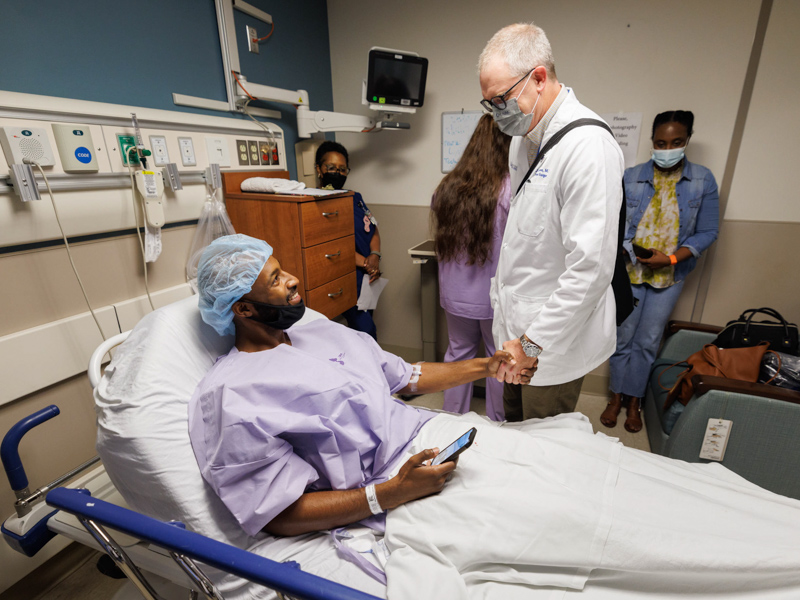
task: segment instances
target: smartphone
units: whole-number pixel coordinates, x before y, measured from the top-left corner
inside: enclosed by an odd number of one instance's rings
[[[441,464],[449,461],[453,461],[465,450],[473,443],[477,430],[473,427],[442,451],[430,462],[431,466]]]
[[[652,250],[643,247],[636,244],[632,244],[634,253],[636,257],[641,258],[647,259],[652,258],[653,254]]]

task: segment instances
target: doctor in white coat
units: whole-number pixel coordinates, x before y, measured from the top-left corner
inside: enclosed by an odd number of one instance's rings
[[[514,354],[517,364],[497,375],[505,381],[504,404],[508,421],[542,417],[575,410],[584,375],[603,363],[614,351],[616,335],[615,300],[611,285],[615,262],[624,166],[622,151],[611,134],[599,126],[581,126],[569,132],[549,151],[513,198],[491,293],[494,314],[493,335],[498,348],[502,347]],[[573,90],[558,83],[549,42],[543,30],[532,24],[514,24],[498,31],[483,50],[479,61],[482,104],[491,111],[500,129],[513,137],[509,157],[512,190],[516,191],[537,154],[553,135],[571,122],[583,118],[601,119],[579,102]],[[539,366],[524,394],[517,375],[521,368],[532,368]]]

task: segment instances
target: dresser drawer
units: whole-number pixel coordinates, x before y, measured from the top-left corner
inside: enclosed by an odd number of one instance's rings
[[[346,275],[307,292],[307,306],[323,314],[330,319],[356,305],[356,278],[355,269]]]
[[[353,202],[352,197],[323,200],[312,201],[299,204],[300,214],[301,246],[306,247],[312,246],[354,233]]]
[[[355,246],[354,235],[345,237],[311,247],[303,249],[303,259],[305,267],[305,289],[314,289],[334,279],[341,277],[355,269]]]

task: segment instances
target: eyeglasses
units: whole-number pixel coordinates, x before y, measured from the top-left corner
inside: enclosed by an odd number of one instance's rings
[[[486,110],[490,111],[494,108],[501,110],[506,109],[506,101],[505,97],[518,85],[529,76],[535,68],[535,66],[507,90],[507,91],[500,95],[495,96],[490,99],[483,99],[479,102]]]
[[[338,173],[342,175],[348,175],[350,171],[350,167],[339,167],[335,165],[331,164],[324,165],[320,165],[320,169],[322,173]]]

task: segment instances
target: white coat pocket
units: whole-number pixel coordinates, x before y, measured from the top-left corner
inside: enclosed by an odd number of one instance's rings
[[[530,325],[539,315],[544,305],[550,296],[531,297],[516,293],[511,293],[513,322],[515,327],[520,329],[520,333],[524,333]]]
[[[521,235],[531,238],[538,238],[544,230],[548,210],[547,210],[550,186],[546,183],[536,182],[526,183],[519,198],[517,229]]]

